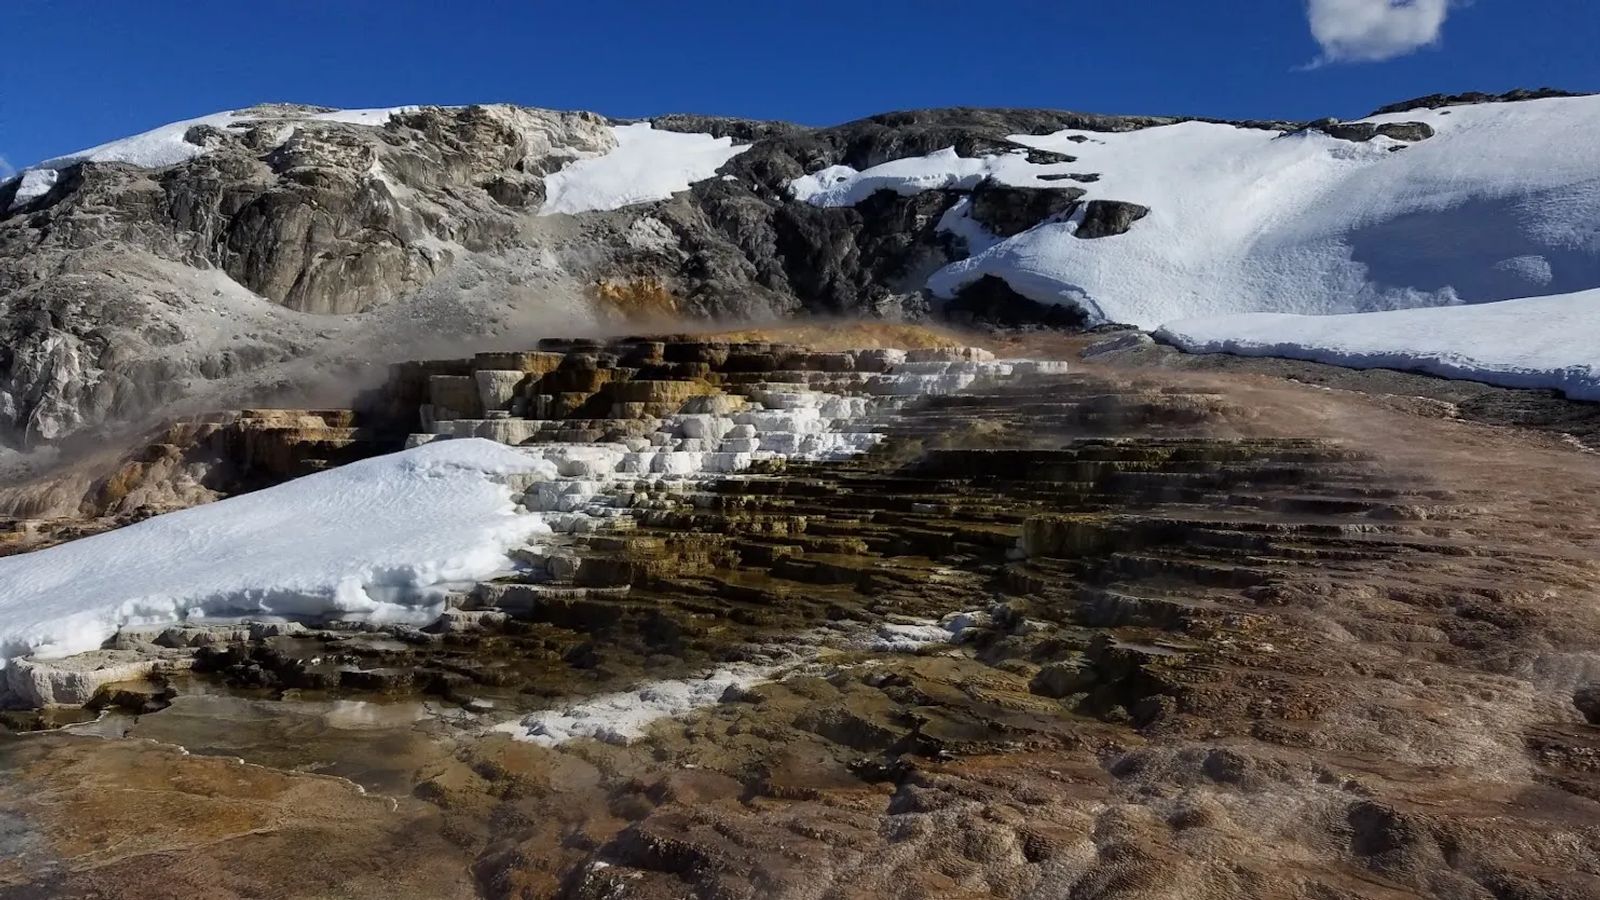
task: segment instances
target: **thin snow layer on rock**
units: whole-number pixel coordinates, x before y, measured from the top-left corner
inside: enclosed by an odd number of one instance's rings
[[[984,225],[971,217],[971,199],[963,197],[954,204],[942,216],[936,227],[937,231],[950,234],[965,242],[968,256],[984,252],[1005,239],[994,234]]]
[[[1407,145],[1383,136],[1364,143],[1339,140],[1314,130],[1290,134],[1196,121],[1117,134],[1067,131],[1041,136],[1013,135],[1018,144],[1077,155],[1076,170],[1100,174],[1084,198],[1133,202],[1152,210],[1124,234],[1088,240],[1077,237],[1078,221],[1045,223],[940,270],[928,286],[946,298],[983,275],[995,275],[1035,301],[1074,304],[1100,319],[1151,327],[1178,319],[1249,312],[1327,314],[1493,301],[1600,287],[1600,180],[1593,148],[1600,144],[1600,97],[1582,97],[1409,111],[1373,118],[1374,123],[1420,121],[1432,126],[1436,136]],[[947,178],[957,180],[965,169],[950,169]]]
[[[1327,316],[1252,314],[1179,320],[1162,327],[1157,336],[1189,351],[1297,358],[1359,368],[1394,368],[1519,388],[1552,388],[1576,399],[1600,401],[1600,289],[1569,294],[1471,305]]]
[[[873,635],[865,643],[869,649],[885,652],[909,653],[931,646],[957,643],[968,630],[976,626],[988,625],[992,620],[989,612],[974,610],[949,614],[938,620],[887,622],[877,626]]]
[[[612,127],[618,146],[604,155],[575,161],[545,179],[546,201],[539,212],[544,215],[618,209],[629,205],[668,199],[677,192],[687,190],[693,183],[711,178],[722,165],[747,149],[748,145],[734,145],[731,138],[719,138],[706,134],[656,130],[649,122]]]
[[[586,738],[614,744],[626,744],[643,736],[654,723],[719,703],[729,691],[749,687],[769,680],[785,666],[778,664],[739,663],[721,667],[695,677],[651,682],[634,689],[593,697],[562,707],[537,713],[496,726],[495,730],[511,734],[515,738],[552,748],[575,739]]]
[[[228,110],[200,117],[169,123],[139,134],[111,141],[97,146],[41,161],[23,170],[23,174],[35,170],[60,170],[83,162],[120,163],[147,168],[160,168],[178,164],[205,154],[209,150],[205,146],[187,141],[184,136],[197,125],[222,129],[243,127],[267,120],[278,120],[278,116],[256,115],[249,110]],[[418,108],[413,106],[339,110],[288,116],[281,119],[287,124],[296,121],[316,121],[375,126],[385,125],[393,114]]]
[[[791,181],[789,190],[794,199],[822,207],[853,206],[880,190],[890,190],[906,197],[927,190],[949,189],[970,190],[986,179],[1010,186],[1029,187],[1060,187],[1059,182],[1040,177],[1051,175],[1059,177],[1081,170],[1075,163],[1035,164],[1027,160],[1026,151],[973,158],[960,157],[953,147],[923,156],[894,160],[860,171],[846,165],[835,165]]]
[[[504,479],[553,475],[549,463],[489,441],[466,440],[445,442],[359,462],[252,493],[152,518],[125,528],[0,561],[0,663],[19,656],[58,657],[95,649],[123,626],[160,626],[195,619],[332,616],[373,621],[427,621],[438,614],[444,585],[486,577],[509,566],[507,550],[547,528],[540,517],[517,509]]]
[[[387,124],[394,114],[414,111],[421,108],[415,105],[383,108],[346,109],[314,114],[305,117],[314,121],[332,122],[380,127]]]
[[[206,154],[211,150],[202,143],[193,143],[185,138],[191,129],[199,125],[222,129],[247,127],[261,121],[278,120],[276,116],[256,115],[248,110],[231,110],[166,124],[142,133],[41,161],[20,171],[21,183],[11,205],[15,209],[46,193],[57,179],[59,171],[81,163],[118,163],[153,169],[176,165]],[[385,125],[393,114],[418,108],[413,106],[340,110],[291,116],[281,119],[286,126],[299,121],[313,121],[375,126]],[[289,130],[282,136],[287,139]]]
[[[52,169],[35,169],[23,172],[16,192],[10,204],[10,209],[17,209],[49,193],[58,180],[58,172]]]
[[[791,675],[817,660],[827,648],[898,653],[914,652],[933,645],[958,643],[969,629],[991,625],[993,619],[985,610],[950,614],[937,621],[909,621],[879,624],[870,634],[862,634],[859,626],[851,626],[843,633],[819,631],[801,635],[799,645],[752,648],[766,659],[722,666],[689,678],[656,681],[628,690],[588,698],[498,725],[494,728],[515,738],[551,748],[581,738],[616,744],[627,744],[642,737],[660,720],[681,717],[724,701],[730,694]]]

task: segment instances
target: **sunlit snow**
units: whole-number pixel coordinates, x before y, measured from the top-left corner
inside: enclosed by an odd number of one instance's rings
[[[713,177],[718,169],[749,146],[733,144],[732,139],[696,133],[683,133],[656,129],[648,122],[612,127],[618,146],[606,154],[573,162],[546,178],[546,201],[541,210],[543,215],[617,209],[628,205],[667,199],[697,182]]]

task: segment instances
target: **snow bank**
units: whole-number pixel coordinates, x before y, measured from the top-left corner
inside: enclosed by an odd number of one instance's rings
[[[156,626],[196,619],[333,616],[378,621],[423,621],[438,615],[441,585],[484,578],[508,566],[506,551],[546,528],[541,517],[516,510],[510,488],[496,479],[517,474],[553,475],[550,464],[514,449],[483,440],[456,440],[358,462],[261,491],[157,517],[118,530],[0,561],[0,663],[18,656],[58,657],[95,649],[123,626]]]
[[[1189,319],[1168,323],[1157,336],[1189,351],[1297,358],[1359,368],[1392,368],[1484,382],[1509,387],[1558,389],[1573,399],[1600,400],[1600,289],[1570,294],[1469,305],[1328,316],[1255,314]]]
[[[853,206],[880,190],[890,190],[906,197],[926,190],[949,189],[970,190],[987,178],[1008,186],[1059,187],[1060,183],[1041,176],[1055,175],[1059,179],[1081,169],[1075,164],[1034,164],[1027,161],[1025,151],[973,159],[960,157],[952,147],[925,156],[893,160],[860,172],[849,166],[836,165],[792,181],[789,189],[795,199],[825,207]]]
[[[1185,349],[1293,356],[1360,366],[1398,367],[1521,387],[1556,387],[1575,397],[1599,399],[1594,384],[1594,288],[1600,287],[1600,220],[1600,96],[1406,111],[1363,120],[1375,124],[1420,121],[1434,128],[1434,137],[1408,144],[1383,136],[1359,144],[1310,130],[1290,134],[1195,121],[1122,133],[1079,132],[1010,136],[1019,145],[1077,156],[1068,166],[1033,166],[1016,153],[965,160],[951,150],[876,166],[863,173],[837,166],[791,182],[795,197],[820,206],[853,205],[881,188],[908,194],[938,188],[968,189],[987,176],[1011,184],[1041,186],[1068,169],[1100,176],[1080,185],[1090,199],[1128,201],[1152,210],[1123,235],[1080,239],[1081,214],[1001,240],[970,219],[965,201],[946,213],[938,228],[964,238],[972,255],[933,274],[927,286],[945,298],[984,275],[995,275],[1032,300],[1078,306],[1093,319],[1164,328],[1168,339]]]
[[[649,122],[612,127],[619,146],[604,155],[573,162],[546,178],[546,201],[540,211],[544,215],[616,209],[633,204],[663,200],[699,181],[712,178],[722,165],[749,147],[733,144],[731,138],[718,138],[705,134],[655,130]]]

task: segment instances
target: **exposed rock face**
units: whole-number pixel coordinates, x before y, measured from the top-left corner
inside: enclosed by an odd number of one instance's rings
[[[1459,105],[1499,102],[1514,102],[1526,100],[1583,96],[1589,94],[1546,87],[1535,89],[1516,89],[1500,94],[1492,94],[1481,92],[1469,92],[1458,94],[1433,94],[1381,107],[1373,112],[1373,116],[1405,112],[1420,108],[1435,109]]]
[[[1335,138],[1356,142],[1367,142],[1380,135],[1408,143],[1425,140],[1433,136],[1435,132],[1431,126],[1422,122],[1383,123],[1379,124],[1358,122],[1339,122],[1334,119],[1316,124],[1312,127]]]
[[[424,355],[441,342],[481,349],[485,337],[512,343],[545,333],[609,328],[631,317],[765,319],[807,312],[917,319],[937,312],[924,290],[927,275],[972,250],[937,226],[956,203],[969,198],[970,219],[1001,238],[1071,214],[1084,216],[1079,238],[1121,235],[1144,209],[1112,198],[1083,205],[1077,183],[1093,183],[1094,171],[1050,173],[1060,189],[1018,189],[990,183],[905,197],[887,191],[849,208],[820,209],[789,197],[791,180],[834,164],[860,168],[948,149],[966,157],[1017,152],[1039,163],[1071,163],[1073,155],[1017,146],[1010,136],[1060,131],[1121,132],[1186,121],[1169,117],[1093,115],[1052,110],[951,108],[889,113],[830,128],[675,114],[648,120],[655,129],[709,134],[750,145],[710,177],[669,199],[574,215],[540,215],[549,175],[618,147],[614,123],[597,115],[496,105],[405,110],[359,123],[322,108],[278,104],[254,107],[182,134],[195,158],[160,168],[90,162],[31,173],[0,188],[0,447],[34,447],[105,425],[145,425],[150,412],[186,412],[258,402],[261,392],[339,378],[349,366]],[[1426,125],[1324,125],[1349,140],[1425,138]],[[1044,307],[1009,304],[1004,320],[1057,321]],[[982,318],[991,304],[956,304],[950,310],[965,319]],[[1305,123],[1242,122],[1241,127],[1291,132]]]
[[[1004,327],[1020,327],[1038,325],[1055,328],[1074,329],[1082,327],[1087,321],[1083,312],[1075,307],[1042,304],[1018,294],[1005,280],[992,276],[984,276],[966,287],[951,301],[942,308],[941,313],[953,322],[979,324],[991,323]]]
[[[1148,214],[1149,208],[1138,204],[1112,200],[1092,200],[1084,207],[1084,217],[1074,235],[1081,239],[1097,239],[1126,233],[1134,223]]]
[[[998,237],[1011,237],[1043,222],[1068,216],[1079,206],[1077,202],[1085,193],[1083,189],[1075,187],[1044,189],[1008,187],[986,180],[971,192],[970,216]]]
[[[238,125],[188,134],[210,151],[182,165],[156,170],[120,164],[83,163],[66,169],[53,190],[0,216],[0,334],[7,349],[0,361],[0,441],[23,445],[56,439],[98,421],[127,421],[195,391],[194,384],[222,383],[336,352],[349,320],[316,321],[321,315],[355,313],[420,289],[465,255],[511,247],[518,232],[516,218],[483,184],[502,197],[577,156],[607,151],[615,141],[599,116],[501,107],[418,110],[380,128],[316,120],[312,107],[264,107],[240,113]],[[365,348],[345,347],[353,357],[371,357]]]

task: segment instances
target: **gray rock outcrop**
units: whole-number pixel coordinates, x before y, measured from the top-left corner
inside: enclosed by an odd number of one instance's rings
[[[808,311],[903,318],[927,315],[926,276],[967,251],[936,228],[960,194],[939,190],[905,198],[887,192],[851,208],[821,209],[791,200],[788,181],[836,162],[861,167],[953,146],[963,156],[1021,150],[1006,136],[1071,128],[1121,131],[1176,121],[1162,118],[1094,116],[1042,110],[927,110],[878,116],[829,129],[683,114],[650,120],[656,129],[707,133],[752,145],[711,178],[668,200],[573,216],[540,216],[547,176],[577,159],[614,149],[611,121],[592,114],[494,106],[402,110],[380,126],[339,121],[321,108],[279,104],[240,111],[231,123],[191,126],[183,138],[206,152],[164,169],[94,161],[65,166],[42,195],[22,195],[20,179],[0,186],[0,424],[0,446],[33,447],[118,422],[144,428],[149,415],[260,400],[262,393],[357,377],[352,367],[414,355],[451,339],[481,347],[498,335],[524,340],[546,327],[582,332],[642,314],[678,318],[766,318]],[[1081,189],[1011,190],[988,184],[974,193],[977,219],[999,234],[1013,234],[1073,209]]]
[[[1126,233],[1134,223],[1148,214],[1149,208],[1141,205],[1122,201],[1097,199],[1085,204],[1083,219],[1075,234],[1080,239],[1097,239]]]
[[[1092,171],[1053,174],[1060,187],[1016,188],[985,181],[969,191],[881,192],[849,208],[819,208],[792,198],[789,183],[830,165],[865,167],[951,148],[964,157],[1016,152],[1037,163],[1073,163],[1073,155],[1018,146],[1012,136],[1060,131],[1123,132],[1187,120],[1173,117],[1093,115],[1052,110],[954,108],[893,112],[827,128],[713,116],[669,115],[647,120],[657,130],[709,134],[748,146],[709,177],[667,199],[577,215],[541,215],[549,177],[575,161],[615,150],[614,121],[597,115],[501,105],[410,109],[362,124],[320,107],[270,103],[189,128],[182,136],[198,155],[160,168],[86,161],[0,184],[0,455],[122,426],[143,431],[152,417],[258,403],[341,402],[376,377],[373,365],[448,350],[518,345],[542,334],[600,332],[667,320],[766,319],[806,312],[917,319],[935,311],[924,289],[929,274],[972,251],[966,241],[938,229],[941,218],[966,197],[970,219],[1000,238],[1079,215],[1078,238],[1122,235],[1149,210],[1111,197],[1083,202],[1083,187],[1100,177]],[[975,285],[939,310],[964,320],[1069,325],[1082,320],[1021,299],[1003,283]],[[1351,140],[1426,138],[1427,125],[1321,124]],[[1266,120],[1231,124],[1287,133],[1310,126]]]

